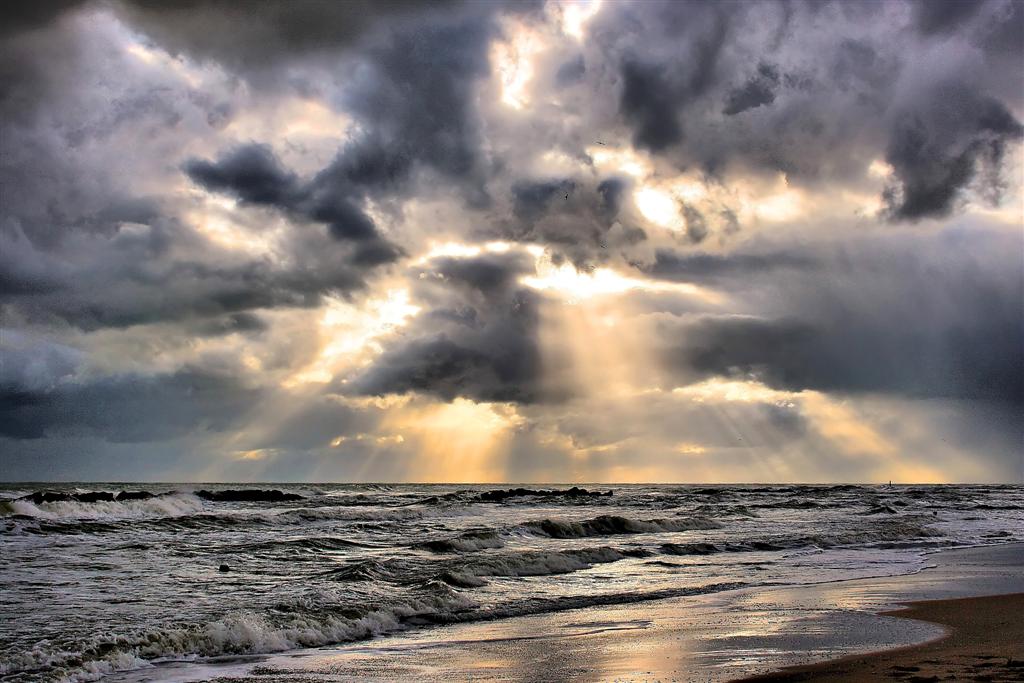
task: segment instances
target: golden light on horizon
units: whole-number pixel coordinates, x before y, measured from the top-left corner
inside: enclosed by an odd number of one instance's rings
[[[382,425],[386,429],[402,434],[402,442],[408,442],[417,454],[413,472],[407,473],[411,480],[427,482],[460,482],[464,483],[504,481],[506,477],[503,455],[513,429],[523,421],[510,404],[480,403],[464,398],[456,398],[453,402],[407,405],[388,414]]]
[[[803,406],[806,413],[815,423],[820,433],[845,451],[851,454],[864,453],[881,456],[890,456],[898,454],[894,444],[886,438],[848,406],[841,401],[818,392],[803,391]]]
[[[813,390],[790,391],[773,389],[759,382],[714,378],[699,383],[673,389],[674,394],[714,405],[734,402],[749,403],[770,403],[791,409],[796,409],[809,420],[816,431],[836,448],[851,456],[889,459],[898,452],[895,444],[878,430],[869,420],[841,399]]]
[[[621,313],[611,315],[594,301],[582,301],[575,305],[563,305],[548,307],[542,310],[540,335],[541,348],[545,355],[546,365],[559,368],[566,375],[563,379],[574,387],[574,392],[584,397],[597,395],[616,396],[630,393],[636,380],[636,371],[646,362],[643,350],[636,348],[623,323]],[[608,340],[604,343],[593,343],[597,339]]]

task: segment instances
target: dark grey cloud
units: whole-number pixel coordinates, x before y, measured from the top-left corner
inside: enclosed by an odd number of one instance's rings
[[[316,343],[287,326],[304,317],[271,310],[318,307],[330,295],[353,303],[431,241],[498,239],[543,244],[554,263],[634,265],[646,276],[713,287],[725,303],[693,302],[669,292],[633,292],[637,326],[662,321],[655,335],[668,386],[714,376],[757,377],[774,387],[957,403],[998,404],[999,420],[1011,422],[1022,391],[1020,242],[982,227],[949,228],[959,208],[996,201],[1010,185],[1004,170],[1020,142],[1022,3],[1004,0],[969,3],[734,3],[680,2],[604,3],[582,42],[554,40],[534,59],[528,106],[515,112],[489,100],[497,86],[489,56],[512,11],[527,23],[551,20],[534,6],[456,2],[440,4],[269,0],[244,7],[222,0],[9,3],[0,10],[0,311],[0,439],[25,462],[55,446],[70,473],[79,445],[93,458],[109,444],[157,441],[153,449],[173,461],[178,443],[226,431],[245,432],[241,447],[288,451],[322,449],[338,435],[369,432],[380,425],[345,398],[308,392],[266,421],[252,411],[283,400],[279,390],[252,386],[245,377],[276,382],[316,355]],[[522,413],[550,411],[552,423],[570,410],[556,349],[541,346],[541,321],[557,301],[519,284],[533,269],[533,257],[514,249],[470,258],[437,258],[405,274],[421,313],[379,339],[384,352],[329,391],[361,395],[404,394],[517,402]],[[765,243],[740,230],[735,207],[708,204],[680,207],[687,231],[678,239],[644,234],[627,179],[599,174],[587,151],[598,142],[649,151],[659,180],[678,170],[702,176],[728,194],[735,178],[760,174],[819,192],[877,192],[879,180],[865,174],[872,161],[884,158],[895,170],[884,198],[890,221],[947,220],[924,236],[907,226],[887,226],[891,234],[809,220]],[[251,119],[300,99],[314,101],[352,122],[325,143],[261,137]],[[802,438],[809,427],[787,406],[758,405],[743,415],[782,441]],[[242,238],[274,238],[267,255],[219,246],[202,225],[204,215],[229,222]],[[673,405],[624,427],[608,423],[600,442],[661,431],[680,407]],[[715,418],[716,407],[699,406],[674,437]],[[259,357],[261,374],[231,364],[243,349]],[[963,422],[962,432],[995,423],[985,416]],[[196,189],[237,199],[230,210]],[[210,451],[197,447],[191,464],[204,467]],[[125,465],[136,448],[109,447]],[[290,474],[283,459],[262,471]],[[124,49],[140,36],[148,53]],[[999,435],[991,449],[1011,450]]]
[[[38,249],[20,233],[0,230],[0,264],[17,263],[17,268],[4,269],[3,289],[0,293],[0,308],[8,319],[56,326],[69,325],[86,330],[124,327],[170,321],[212,320],[233,315],[235,321],[252,319],[236,315],[264,308],[311,307],[320,304],[325,293],[345,294],[364,288],[366,268],[356,263],[359,254],[314,242],[295,241],[295,255],[301,262],[287,265],[268,260],[254,260],[209,246],[203,237],[175,222],[157,222],[136,232],[122,230],[111,236],[80,237],[68,243],[68,250],[54,253]],[[170,245],[187,253],[187,259],[172,255]]]
[[[429,278],[472,293],[478,293],[486,297],[502,296],[518,287],[518,278],[534,271],[532,260],[527,254],[514,253],[486,254],[472,258],[460,258],[444,257],[436,259],[432,262],[433,267],[424,274]]]
[[[1019,2],[1008,0],[997,2],[990,0],[982,5],[984,17],[973,25],[973,42],[991,58],[998,59],[1000,66],[1011,68],[1015,65],[1019,65],[1019,59],[1024,53],[1024,42],[1019,39],[1024,30],[1024,9]],[[993,76],[1001,76],[1001,71]],[[1019,84],[1012,84],[1011,89]]]
[[[910,6],[845,3],[798,4],[650,3],[608,6],[594,21],[594,34],[606,59],[618,65],[619,117],[630,129],[634,146],[659,155],[684,170],[696,168],[726,181],[734,171],[784,172],[791,182],[815,185],[831,181],[862,184],[870,161],[883,155],[895,169],[894,181],[883,197],[890,221],[945,217],[963,200],[977,197],[996,202],[1007,148],[1021,140],[1021,127],[1011,112],[1024,104],[1020,88],[1006,87],[1020,81],[1004,47],[994,48],[996,33],[1005,22],[1024,23],[1018,3],[990,2],[914,3]],[[944,40],[943,67],[933,68],[925,54]],[[856,29],[866,22],[878,24],[868,34]]]
[[[364,393],[376,395],[416,392],[436,395],[447,402],[461,396],[480,401],[506,401],[529,402],[535,398],[527,386],[536,371],[528,349],[515,345],[486,353],[470,346],[461,345],[442,334],[433,339],[412,341],[398,350],[387,353],[375,363],[375,367],[359,385]]]
[[[852,38],[843,38],[836,47],[828,72],[842,91],[857,91],[870,97],[872,91],[883,90],[885,77],[893,75],[895,70],[891,65],[885,63],[885,59],[878,49],[870,43],[863,40]]]
[[[949,33],[962,28],[982,7],[985,3],[980,0],[976,1],[954,0],[919,0],[913,3],[913,9],[914,17],[918,30],[927,35]]]
[[[620,178],[610,177],[605,179],[579,178],[524,179],[513,182],[510,189],[511,201],[510,212],[499,206],[489,227],[481,232],[485,236],[520,242],[540,243],[549,247],[555,260],[567,259],[581,269],[609,259],[622,249],[646,239],[646,235],[623,211],[628,182]]]
[[[362,143],[370,148],[359,152],[363,163],[375,163],[378,157],[422,163],[450,178],[465,178],[477,171],[481,160],[481,140],[475,104],[475,87],[478,80],[491,72],[487,50],[491,39],[497,35],[498,27],[491,15],[471,15],[435,22],[426,21],[412,28],[397,30],[385,41],[368,49],[364,63],[367,69],[343,98],[346,107],[371,125],[375,134]],[[344,157],[338,161],[345,166]]]
[[[1000,171],[1008,146],[1024,137],[1024,127],[1001,102],[981,95],[962,84],[949,84],[936,88],[913,109],[899,114],[886,151],[886,160],[893,166],[898,182],[887,190],[884,197],[890,214],[897,219],[915,220],[919,218],[948,215],[964,189],[981,173],[989,199],[998,204],[1000,185]]]
[[[231,314],[205,322],[198,328],[198,333],[209,336],[218,336],[237,333],[248,334],[261,334],[269,329],[268,323],[257,315],[242,312]]]
[[[487,254],[472,258],[441,258],[433,260],[421,273],[418,300],[430,307],[389,346],[367,371],[351,383],[357,392],[372,395],[418,393],[433,395],[449,401],[459,396],[481,401],[537,402],[549,397],[538,336],[540,299],[536,293],[518,284],[518,278],[533,271],[532,260],[525,255],[512,252],[504,254]]]
[[[659,151],[679,142],[683,134],[677,113],[678,103],[667,73],[668,69],[663,66],[646,64],[634,59],[626,59],[621,68],[622,81],[621,108],[625,117],[635,128],[633,142],[636,147]]]
[[[731,15],[724,5],[690,2],[658,3],[631,6],[623,5],[616,8],[618,15],[606,20],[618,22],[645,35],[644,41],[634,41],[622,58],[620,66],[621,85],[620,108],[624,118],[634,127],[633,143],[637,147],[660,153],[684,139],[683,110],[713,89],[718,77],[719,61],[728,36]],[[673,44],[673,54],[666,60],[662,47]],[[729,10],[740,12],[741,5],[732,5]],[[624,34],[635,34],[627,29]]]
[[[0,386],[6,387],[8,391],[29,394],[48,391],[60,383],[74,376],[79,370],[83,360],[83,353],[68,346],[47,341],[34,336],[7,329],[0,340]]]
[[[613,177],[602,180],[597,187],[597,192],[600,197],[599,210],[601,214],[611,218],[617,217],[622,207],[625,191],[627,188],[627,184],[623,179]]]
[[[727,289],[746,293],[749,314],[703,315],[682,319],[663,328],[666,361],[683,381],[695,381],[709,376],[754,377],[773,387],[790,390],[812,389],[829,392],[894,394],[908,397],[966,399],[1016,403],[1024,402],[1024,278],[1018,257],[1024,245],[1019,235],[977,230],[970,233],[949,231],[936,238],[888,238],[782,254],[676,257],[663,253],[649,271],[692,282],[715,283],[732,271]],[[962,253],[969,243],[974,253]]]
[[[780,83],[780,75],[776,67],[770,64],[763,63],[758,66],[757,73],[747,80],[745,84],[730,91],[727,96],[723,113],[730,116],[735,115],[754,108],[771,104],[775,99],[775,92]]]
[[[131,24],[168,49],[200,59],[213,60],[232,70],[247,73],[273,70],[282,66],[282,61],[336,51],[352,45],[384,28],[386,23],[399,22],[423,12],[424,4],[405,0],[352,0],[345,2],[333,2],[329,0],[264,0],[244,7],[224,0],[189,0],[185,2],[171,3],[149,0],[122,0],[115,6]],[[431,4],[429,10],[434,12],[451,11],[458,3],[441,1]]]
[[[0,124],[0,186],[4,198],[0,226],[0,309],[7,325],[28,324],[91,330],[179,320],[200,331],[253,309],[317,305],[324,293],[350,293],[363,287],[367,273],[377,265],[394,260],[394,246],[378,244],[324,246],[316,237],[297,231],[280,246],[286,262],[252,257],[215,245],[182,215],[196,206],[172,191],[181,176],[176,159],[184,141],[194,144],[219,133],[209,117],[224,101],[215,93],[202,93],[112,47],[123,37],[115,24],[95,6],[2,37],[0,50],[12,60],[0,59],[0,109],[7,113]],[[244,188],[243,204],[270,205],[293,188],[294,178],[259,175],[282,171],[262,148],[253,148],[224,167],[196,169],[212,186]]]
[[[719,215],[724,225],[724,232],[728,235],[732,235],[740,231],[742,227],[735,212],[727,207],[726,207],[719,210]]]
[[[3,228],[10,230],[15,226],[37,245],[48,247],[58,244],[69,232],[112,233],[120,221],[145,222],[157,214],[152,199],[132,193],[126,180],[95,158],[94,141],[109,139],[112,129],[167,121],[166,101],[162,112],[136,83],[125,84],[125,88],[113,93],[104,87],[104,77],[95,73],[82,73],[82,64],[102,59],[102,40],[83,36],[72,17],[36,29],[0,37],[0,137],[3,153],[0,157],[0,187],[3,193]],[[97,92],[109,97],[110,108],[119,112],[97,111],[87,103]]]
[[[570,86],[580,81],[586,73],[586,65],[583,55],[577,55],[577,56],[563,63],[558,69],[556,75],[556,83],[563,87]]]
[[[89,380],[65,381],[47,389],[35,389],[14,383],[0,385],[0,436],[16,439],[37,439],[51,437],[99,437],[110,442],[135,442],[162,441],[198,432],[219,432],[233,427],[253,406],[259,397],[259,391],[247,386],[236,376],[185,369],[172,374],[148,376],[136,375],[116,375]]]
[[[462,184],[471,204],[487,200],[482,184],[486,173],[475,103],[475,84],[490,71],[487,48],[498,27],[490,15],[477,12],[442,20],[422,19],[416,26],[402,27],[369,41],[355,62],[359,65],[340,102],[363,123],[363,131],[344,144],[334,160],[309,180],[301,184],[294,174],[284,169],[265,145],[252,145],[230,151],[215,163],[195,159],[185,166],[190,177],[208,189],[229,193],[249,203],[273,206],[301,219],[326,224],[333,238],[364,242],[357,255],[359,264],[375,265],[395,260],[404,252],[383,238],[364,208],[368,198],[386,199],[405,196],[411,189],[416,171],[431,171]]]
[[[692,243],[697,244],[701,242],[707,237],[709,230],[704,215],[696,208],[688,204],[681,205],[681,211],[686,227],[686,235]]]
[[[5,3],[0,10],[0,38],[8,34],[37,30],[45,27],[63,13],[83,5],[88,0],[50,0],[46,2],[20,3]]]
[[[199,58],[209,57],[248,74],[361,42],[362,51],[345,58],[354,70],[340,104],[365,122],[360,133],[341,146],[337,159],[311,178],[299,179],[264,145],[229,146],[218,160],[188,159],[183,169],[198,186],[237,197],[242,206],[273,208],[298,225],[283,247],[288,267],[262,260],[248,261],[202,244],[191,227],[167,215],[181,207],[177,199],[138,196],[131,181],[156,174],[156,168],[134,169],[90,151],[151,120],[167,129],[147,138],[197,138],[215,131],[231,113],[231,106],[211,92],[180,92],[180,85],[155,83],[144,90],[128,75],[143,68],[117,53],[110,59],[109,34],[82,32],[102,15],[85,13],[67,22],[57,11],[19,13],[0,49],[11,57],[0,70],[4,130],[5,149],[0,170],[5,199],[3,234],[6,245],[2,278],[4,310],[20,319],[67,322],[87,329],[244,312],[255,308],[316,305],[324,293],[347,293],[363,287],[368,272],[400,259],[404,249],[384,237],[364,209],[369,198],[384,199],[409,191],[414,172],[421,168],[464,179],[480,199],[478,139],[475,112],[475,80],[488,73],[487,44],[497,28],[491,17],[496,8],[463,8],[452,14],[393,2],[364,13],[350,3],[264,3],[244,11],[213,0],[174,7],[146,2],[74,5],[92,11],[112,7],[136,26],[150,31],[161,46]],[[309,233],[307,222],[326,224],[328,235],[343,244],[331,248]],[[122,234],[125,222],[147,229],[146,244]],[[89,88],[109,95],[109,108],[96,111]],[[220,30],[237,19],[245,19],[231,31]],[[47,117],[29,115],[43,106]]]
[[[745,318],[706,319],[686,326],[680,333],[687,341],[678,359],[700,376],[753,377],[775,388],[799,391],[805,389],[845,393],[872,392],[922,398],[951,398],[1020,403],[1024,400],[1024,373],[1021,369],[1021,336],[1019,318],[997,310],[998,318],[930,324],[919,320],[907,329],[888,329],[899,322],[893,318],[880,323],[872,320],[851,319],[842,324],[840,320],[807,322],[799,319],[764,320]]]
[[[297,177],[284,169],[268,146],[255,144],[238,148],[228,153],[216,163],[194,159],[186,163],[185,170],[194,181],[212,191],[231,193],[243,202],[258,205],[289,206],[300,198]]]
[[[749,248],[745,250],[739,250],[725,254],[702,252],[681,253],[667,249],[657,249],[652,263],[634,263],[638,269],[655,278],[680,282],[712,285],[718,287],[728,287],[735,282],[742,282],[745,276],[757,277],[766,271],[774,271],[782,269],[809,269],[820,270],[824,265],[818,257],[803,253],[796,253],[784,250],[769,251],[765,249],[754,250]]]
[[[252,144],[228,151],[216,162],[194,159],[187,162],[183,168],[192,180],[210,191],[227,193],[248,204],[274,207],[299,220],[327,224],[329,235],[339,240],[382,243],[375,253],[390,255],[392,261],[402,253],[398,248],[387,244],[361,206],[363,201],[355,187],[350,184],[327,183],[318,178],[306,184],[300,184],[295,174],[283,169],[271,150],[264,145]]]
[[[564,198],[567,202],[570,195],[576,188],[576,183],[570,179],[562,179],[546,181],[523,181],[512,185],[512,192],[514,200],[514,214],[525,222],[534,220],[548,211],[550,203],[554,200]]]

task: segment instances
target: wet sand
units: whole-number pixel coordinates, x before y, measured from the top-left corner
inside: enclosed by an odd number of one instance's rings
[[[798,586],[763,587],[635,604],[598,607],[489,622],[440,627],[335,647],[205,665],[172,663],[113,680],[134,682],[216,680],[248,683],[350,681],[726,681],[786,670],[765,680],[888,680],[913,681],[936,680],[926,667],[957,666],[957,680],[1024,680],[1013,663],[1020,659],[1020,625],[1006,625],[1024,606],[1024,544],[942,552],[930,557],[933,567],[913,575]],[[918,605],[895,616],[886,612],[919,600],[942,600]],[[1015,596],[956,602],[948,601],[994,594]],[[822,663],[826,665],[798,670],[785,668]],[[858,655],[883,649],[880,655]]]
[[[947,628],[947,632],[937,639],[915,646],[847,657],[814,665],[790,668],[776,673],[742,679],[749,683],[787,683],[801,681],[833,681],[839,683],[855,683],[887,680],[916,682],[950,680],[985,681],[1024,681],[1024,593],[984,597],[916,602],[903,609],[883,614],[939,624]]]

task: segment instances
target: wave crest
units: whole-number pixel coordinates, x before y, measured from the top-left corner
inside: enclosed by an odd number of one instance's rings
[[[550,537],[563,539],[628,534],[674,532],[697,530],[708,530],[721,528],[722,524],[703,517],[668,519],[635,520],[624,517],[611,515],[603,515],[592,519],[579,521],[571,521],[552,519],[545,519],[526,523],[525,527],[533,533]]]
[[[413,545],[413,547],[439,553],[472,552],[481,550],[503,548],[505,543],[494,530],[473,530],[449,539],[439,539],[421,542]]]
[[[192,515],[202,512],[204,508],[204,502],[191,493],[177,493],[138,499],[105,500],[93,502],[85,502],[73,499],[50,500],[37,503],[28,498],[6,501],[0,504],[0,512],[5,516],[18,515],[46,520],[93,520],[110,521],[167,517],[178,517]]]

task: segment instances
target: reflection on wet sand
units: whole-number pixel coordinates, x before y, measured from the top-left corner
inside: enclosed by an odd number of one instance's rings
[[[855,653],[892,648],[927,641],[943,633],[936,625],[876,614],[904,601],[1014,592],[1024,587],[1024,543],[944,552],[932,556],[932,567],[914,575],[749,589],[623,605],[597,607],[479,623],[453,625],[332,648],[196,668],[158,667],[112,679],[120,682],[217,680],[259,683],[275,680],[312,682],[341,681],[619,681],[724,681]]]

